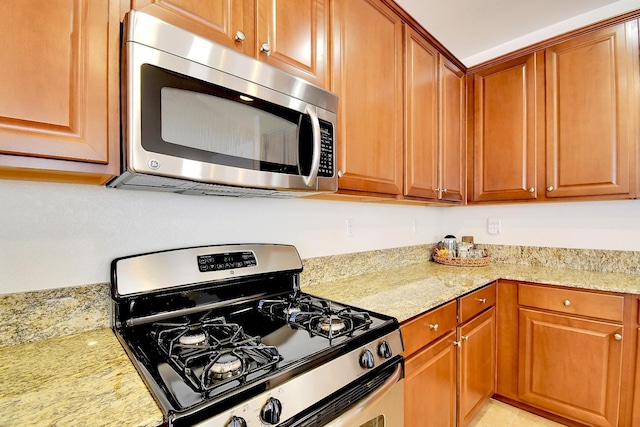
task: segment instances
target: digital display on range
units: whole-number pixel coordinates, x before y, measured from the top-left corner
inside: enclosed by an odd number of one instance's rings
[[[243,252],[234,252],[205,255],[201,255],[197,256],[198,267],[201,272],[219,271],[233,269],[248,267],[257,265],[255,254],[251,251],[245,251]]]

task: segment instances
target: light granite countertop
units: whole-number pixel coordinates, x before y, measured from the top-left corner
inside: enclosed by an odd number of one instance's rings
[[[162,423],[162,414],[111,330],[104,328],[84,333],[0,348],[0,407],[3,425],[14,426],[156,426]],[[494,264],[483,267],[450,267],[428,262],[423,262],[394,269],[305,286],[305,292],[393,316],[403,321],[485,285],[499,278],[614,292],[640,294],[640,275],[596,272],[506,264]]]
[[[427,261],[398,268],[303,287],[302,290],[311,294],[395,317],[401,322],[431,309],[501,278],[505,279],[604,291],[636,294],[640,294],[640,275],[600,272],[507,264],[492,264],[481,267],[465,267],[447,266]]]
[[[73,335],[0,348],[0,400],[1,426],[124,426],[151,427],[160,425],[163,420],[162,414],[111,329],[102,329]]]

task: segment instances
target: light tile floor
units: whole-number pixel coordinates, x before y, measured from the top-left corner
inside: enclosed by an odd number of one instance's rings
[[[546,419],[495,400],[491,399],[468,426],[471,427],[560,427],[564,425]]]

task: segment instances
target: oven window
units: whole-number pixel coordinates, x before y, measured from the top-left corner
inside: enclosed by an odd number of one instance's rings
[[[384,417],[381,415],[365,423],[358,427],[385,427]]]
[[[141,68],[141,96],[143,100],[141,107],[141,144],[145,150],[179,158],[238,168],[298,175],[307,174],[311,167],[311,151],[312,129],[308,115],[213,84],[145,63]]]
[[[298,159],[298,127],[289,121],[251,106],[249,101],[245,104],[206,94],[168,87],[163,87],[161,91],[161,136],[164,141],[182,146],[214,153],[291,166],[296,166]]]

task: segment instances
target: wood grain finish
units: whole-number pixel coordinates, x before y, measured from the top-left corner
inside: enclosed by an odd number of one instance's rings
[[[172,24],[181,27],[222,44],[236,49],[249,55],[253,55],[255,50],[255,11],[254,0],[131,0],[131,8],[142,10]],[[242,31],[245,37],[244,41],[236,40],[236,31]]]
[[[499,280],[497,286],[496,322],[497,324],[497,348],[496,361],[497,371],[496,394],[511,399],[518,399],[518,393],[518,307],[518,283],[504,280]]]
[[[519,288],[518,301],[520,305],[563,313],[619,322],[623,322],[624,300],[624,296],[620,295],[597,293],[568,289],[556,288],[523,284],[519,284]]]
[[[466,169],[465,158],[466,136],[466,78],[463,72],[453,63],[440,55],[439,59],[440,89],[440,134],[439,177],[440,199],[444,201],[462,203],[466,196]]]
[[[400,196],[403,191],[403,103],[402,80],[402,23],[400,17],[380,0],[337,0],[332,2],[332,88],[339,96],[338,141],[338,168],[342,173],[339,183],[340,189]]]
[[[405,426],[420,426],[427,422],[431,425],[446,427],[456,427],[456,358],[457,352],[454,342],[456,338],[456,332],[452,331],[440,340],[427,347],[405,361]]]
[[[419,34],[410,28],[405,27],[405,167],[404,190],[405,195],[437,200],[440,194],[434,189],[439,188],[439,85],[439,52]]]
[[[493,395],[495,390],[496,350],[495,308],[493,307],[458,328],[458,339],[460,346],[458,369],[459,387],[458,420],[458,425],[462,427],[467,425],[479,411],[487,400]]]
[[[537,197],[537,111],[539,103],[544,103],[544,98],[538,98],[538,86],[544,87],[543,61],[543,57],[531,54],[481,71],[474,74],[474,129],[473,198],[474,202],[513,200],[531,200]]]
[[[326,5],[324,0],[257,0],[258,10],[257,40],[255,55],[263,61],[293,74],[298,75],[315,84],[328,87],[327,80],[327,30],[329,9]],[[267,54],[261,50],[264,43],[269,44],[270,50]]]
[[[635,146],[637,136],[634,104],[637,92],[638,72],[637,68],[638,46],[638,33],[637,20],[605,28],[559,44],[546,49],[547,143],[546,154],[546,197],[551,198],[608,195],[630,195],[635,189]]]
[[[457,302],[454,300],[440,307],[430,311],[408,322],[402,324],[401,330],[404,346],[403,356],[408,357],[417,351],[440,337],[446,333],[455,329],[457,325]]]
[[[0,36],[7,46],[0,51],[0,63],[5,64],[0,86],[0,177],[24,179],[50,179],[58,181],[103,183],[118,171],[119,146],[118,81],[118,2],[105,0],[54,0],[35,7],[28,3],[3,2],[0,6]]]
[[[622,342],[615,339],[613,334],[622,334],[622,325],[599,321],[587,320],[565,315],[559,315],[520,308],[519,313],[520,341],[519,398],[524,402],[586,424],[596,426],[616,426],[618,421],[618,408],[621,390]]]
[[[459,298],[459,322],[463,323],[469,320],[484,310],[495,305],[496,301],[496,284],[493,283],[471,293]]]

